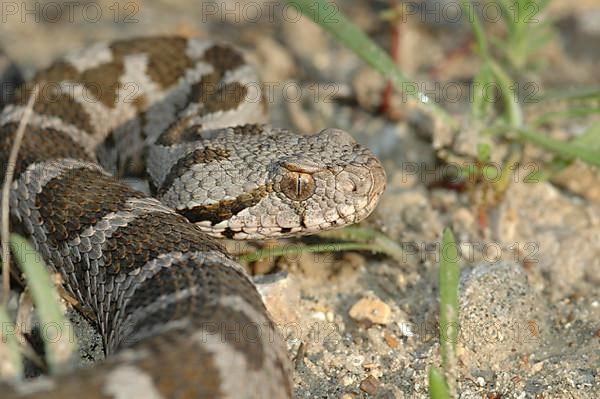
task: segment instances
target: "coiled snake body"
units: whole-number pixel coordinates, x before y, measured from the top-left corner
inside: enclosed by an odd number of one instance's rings
[[[4,170],[17,127],[34,84],[41,88],[19,155],[10,199],[12,224],[27,233],[51,270],[60,273],[69,292],[96,315],[108,358],[95,366],[6,393],[2,397],[85,398],[287,398],[293,396],[286,350],[251,280],[244,271],[211,236],[244,239],[308,234],[357,222],[371,213],[385,187],[385,174],[378,160],[342,130],[327,129],[313,136],[301,136],[264,124],[266,106],[256,74],[236,49],[227,45],[177,37],[152,37],[98,44],[64,57],[24,84],[13,102],[0,115],[0,167]],[[111,175],[139,171],[145,163],[155,198],[149,197],[121,183]]]

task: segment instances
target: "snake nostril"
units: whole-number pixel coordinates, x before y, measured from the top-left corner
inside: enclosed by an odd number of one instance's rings
[[[336,183],[336,186],[337,190],[342,192],[343,193],[350,193],[355,192],[357,188],[355,184],[348,176],[344,175],[340,177],[339,177]]]

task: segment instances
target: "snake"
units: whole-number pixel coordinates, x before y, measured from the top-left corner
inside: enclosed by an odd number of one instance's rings
[[[178,36],[156,36],[97,43],[69,53],[23,83],[0,115],[0,170],[4,174],[18,127],[36,86],[37,94],[18,154],[10,194],[10,226],[29,238],[51,272],[60,276],[67,293],[94,316],[107,359],[66,373],[3,385],[3,398],[293,398],[292,372],[285,342],[248,273],[225,249],[219,239],[265,239],[312,234],[357,223],[373,212],[385,188],[386,174],[380,161],[346,131],[330,127],[308,136],[268,125],[268,103],[256,68],[247,59],[247,54],[230,43]],[[151,195],[130,187],[120,177],[140,174],[148,179]]]

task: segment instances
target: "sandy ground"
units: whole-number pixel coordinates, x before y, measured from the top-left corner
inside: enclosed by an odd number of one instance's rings
[[[508,191],[498,202],[479,212],[480,192],[468,193],[429,184],[441,176],[439,148],[447,139],[441,131],[432,131],[401,95],[393,96],[387,116],[373,112],[380,106],[384,82],[352,54],[338,45],[318,28],[283,6],[253,1],[219,2],[164,1],[135,2],[85,1],[69,7],[61,3],[14,3],[14,10],[3,3],[0,45],[27,75],[69,49],[97,40],[163,33],[197,35],[235,42],[248,50],[267,84],[273,123],[309,134],[330,125],[347,129],[382,158],[388,174],[388,188],[376,212],[363,224],[381,231],[404,246],[407,255],[401,260],[364,253],[309,255],[267,260],[253,268],[269,272],[269,276],[256,276],[267,296],[270,309],[281,325],[296,367],[294,378],[298,398],[427,398],[427,373],[431,365],[439,365],[437,265],[440,235],[444,226],[451,226],[462,249],[460,337],[454,371],[460,398],[600,398],[600,276],[600,181],[598,171],[576,164],[552,182],[530,178],[545,156],[535,149],[528,149],[527,160],[515,171]],[[462,85],[478,70],[477,56],[468,50],[460,51],[469,36],[464,24],[424,21],[414,14],[401,23],[400,66],[445,107],[460,115],[470,104],[463,98],[450,98],[448,88]],[[573,8],[552,6],[560,28],[557,38],[539,55],[539,71],[528,78],[542,89],[584,87],[600,84],[600,4],[588,0]],[[391,27],[378,17],[387,2],[340,2],[345,12],[383,46],[390,47]],[[574,137],[592,123],[588,119],[549,127],[555,137]],[[82,333],[83,359],[97,358],[100,346],[93,333]],[[452,149],[468,153],[475,143],[467,128]],[[430,2],[439,5],[440,16],[452,1]],[[536,107],[525,108],[527,118]],[[501,145],[493,156],[502,156]]]

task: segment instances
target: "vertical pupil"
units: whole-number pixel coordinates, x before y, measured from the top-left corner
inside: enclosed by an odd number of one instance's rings
[[[297,177],[296,192],[299,197],[301,193],[301,177],[299,174]]]

